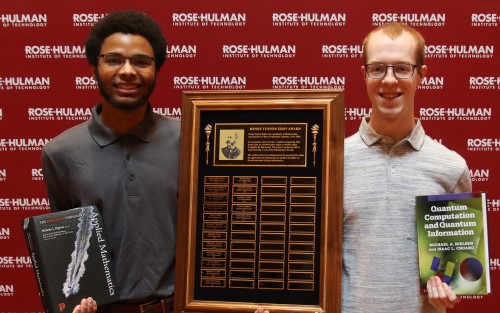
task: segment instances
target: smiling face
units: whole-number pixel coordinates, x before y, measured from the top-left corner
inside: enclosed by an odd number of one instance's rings
[[[360,68],[366,84],[368,96],[372,104],[372,119],[383,120],[388,120],[401,119],[413,122],[414,112],[414,99],[416,90],[428,68],[424,65],[420,68],[416,68],[412,77],[408,79],[397,79],[394,75],[392,68],[389,68],[384,78],[380,79],[372,79],[366,74],[364,65]],[[387,65],[402,64],[416,64],[416,54],[417,44],[415,39],[408,32],[404,32],[399,36],[393,39],[381,31],[373,33],[370,38],[366,48],[366,64],[383,64]]]
[[[148,99],[152,92],[156,83],[156,71],[154,61],[150,67],[137,69],[133,67],[128,59],[121,67],[111,67],[106,65],[101,57],[97,65],[94,69],[94,77],[98,84],[100,92],[103,98],[103,106],[109,105],[122,110],[133,110],[146,104]],[[147,39],[139,35],[116,33],[107,37],[104,41],[101,48],[101,54],[118,54],[127,57],[142,55],[154,57],[154,53],[152,48]]]

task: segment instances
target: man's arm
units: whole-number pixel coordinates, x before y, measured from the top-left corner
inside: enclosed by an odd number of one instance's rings
[[[69,209],[73,208],[70,198],[70,193],[68,189],[68,183],[66,177],[66,173],[58,167],[49,154],[44,150],[42,152],[42,170],[47,191],[52,211],[60,211]]]
[[[452,192],[456,193],[467,192],[471,192],[472,190],[472,183],[469,169],[466,165],[461,175],[458,180],[455,188]]]

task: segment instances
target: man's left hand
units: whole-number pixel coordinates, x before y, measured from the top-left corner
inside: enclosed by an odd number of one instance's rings
[[[452,308],[461,301],[461,298],[456,295],[446,283],[442,282],[440,278],[435,275],[428,280],[427,285],[428,299],[431,305],[436,308]]]

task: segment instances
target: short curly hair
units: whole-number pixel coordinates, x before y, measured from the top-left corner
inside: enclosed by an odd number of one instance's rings
[[[115,33],[135,34],[145,37],[151,45],[154,52],[155,64],[157,72],[164,63],[166,58],[166,53],[167,43],[158,24],[149,16],[143,13],[129,10],[130,11],[119,11],[110,13],[95,23],[90,32],[85,44],[85,52],[89,63],[93,66],[97,65],[103,42],[107,37]]]

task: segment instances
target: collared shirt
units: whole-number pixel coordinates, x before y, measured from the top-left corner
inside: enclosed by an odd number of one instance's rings
[[[120,134],[105,126],[99,118],[101,106],[93,107],[91,119],[64,132],[49,142],[44,148],[42,155],[42,165],[52,211],[59,211],[81,206],[95,205],[101,210],[109,239],[111,254],[122,301],[141,302],[148,299],[170,296],[174,290],[178,173],[180,129],[180,120],[169,118],[153,113],[149,105],[146,119],[130,134]]]
[[[368,124],[369,119],[363,119],[358,132],[345,140],[344,199],[344,219],[342,305],[342,313],[373,313],[402,312],[406,313],[429,312],[442,312],[430,306],[426,296],[420,296],[416,226],[415,199],[416,195],[438,194],[471,191],[471,182],[469,170],[464,159],[459,155],[427,136],[419,120],[410,134],[399,142],[395,142],[390,138],[377,134]]]

